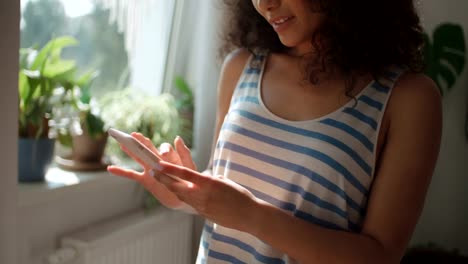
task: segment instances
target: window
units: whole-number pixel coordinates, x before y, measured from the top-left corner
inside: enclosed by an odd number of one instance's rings
[[[21,0],[22,17],[21,22],[21,47],[30,47],[34,45],[41,47],[54,36],[71,35],[79,41],[78,46],[64,50],[64,57],[76,60],[81,72],[91,69],[98,69],[99,75],[93,83],[92,92],[96,97],[109,91],[129,87],[137,88],[154,95],[160,93],[164,77],[167,53],[175,1],[147,0],[142,1],[114,0]]]
[[[35,57],[23,49],[20,58],[21,64],[31,68],[22,68],[20,72],[20,97],[26,100],[20,101],[20,138],[55,138],[59,142],[49,142],[49,149],[53,148],[55,163],[62,169],[80,170],[91,164],[91,170],[104,169],[102,149],[106,150],[105,160],[120,151],[113,140],[109,145],[104,139],[91,145],[103,144],[98,153],[86,153],[93,157],[92,161],[85,157],[78,159],[73,145],[85,146],[73,139],[83,135],[92,139],[103,139],[108,126],[114,127],[127,131],[139,131],[152,139],[155,145],[173,139],[176,135],[184,133],[182,125],[185,120],[178,118],[178,102],[169,96],[151,97],[170,90],[167,79],[173,80],[173,63],[170,63],[169,46],[175,13],[176,1],[156,0],[21,0],[20,47],[25,48],[34,47],[41,51],[45,44],[58,37],[71,36],[78,41],[77,45],[61,50],[61,57],[68,61],[57,60],[58,49],[53,49],[54,44],[63,45],[73,42],[68,38],[61,38],[59,42],[51,42],[47,56],[35,56],[39,59],[46,57],[50,59],[46,67],[37,67],[46,63],[35,64],[23,63]],[[135,98],[146,98],[154,100],[149,107],[153,112],[147,111],[147,108],[137,111],[133,102],[127,103],[127,108],[123,107],[122,100],[114,98],[125,94],[136,94]],[[88,88],[87,78],[78,78],[91,71],[97,71],[98,75]],[[109,95],[115,107],[109,107],[105,95]],[[42,76],[53,80],[53,82],[43,81]],[[26,171],[21,174],[26,177],[32,173]],[[109,93],[122,89],[122,93]],[[140,106],[147,107],[142,102],[138,99]],[[20,165],[20,169],[33,167]],[[92,147],[85,147],[86,150],[93,151]],[[50,88],[57,82],[59,87]],[[134,117],[129,117],[130,113],[135,113]],[[135,93],[136,89],[144,93]]]

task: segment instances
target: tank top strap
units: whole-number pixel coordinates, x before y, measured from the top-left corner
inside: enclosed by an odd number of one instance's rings
[[[245,65],[241,75],[239,79],[233,94],[231,101],[231,106],[235,106],[235,103],[248,100],[248,102],[259,104],[258,91],[260,85],[261,77],[264,66],[266,59],[268,53],[266,51],[257,49],[252,51]]]

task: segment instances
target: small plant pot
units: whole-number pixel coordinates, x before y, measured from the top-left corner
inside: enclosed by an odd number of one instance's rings
[[[104,151],[106,146],[108,136],[107,133],[103,134],[96,138],[93,138],[85,132],[81,135],[73,137],[72,152],[72,160],[79,162],[88,163],[101,163],[103,158]]]
[[[40,182],[44,181],[47,170],[52,161],[54,152],[54,146],[55,140],[46,138],[40,139],[20,138],[18,144],[18,178],[19,182]]]

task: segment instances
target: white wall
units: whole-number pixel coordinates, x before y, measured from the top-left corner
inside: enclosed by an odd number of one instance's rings
[[[6,1],[4,0],[0,2],[0,31],[2,35],[0,43],[0,56],[2,59],[0,66],[1,93],[0,100],[0,119],[2,124],[0,131],[0,177],[1,181],[0,186],[0,263],[16,263],[16,206],[17,192],[16,188],[17,162],[17,143],[16,139],[17,135],[17,77],[18,61],[19,35],[19,1]]]
[[[468,196],[466,192],[468,184],[468,141],[465,136],[464,131],[465,120],[468,107],[468,62],[461,76],[452,90],[443,98],[444,116],[442,145],[440,155],[430,188],[423,213],[413,238],[413,243],[424,243],[432,241],[448,248],[459,248],[463,253],[468,254]],[[422,3],[421,14],[423,18],[423,24],[428,32],[432,32],[436,25],[445,22],[450,22],[460,24],[464,27],[466,41],[468,42],[468,17],[465,13],[468,9],[468,0],[450,0],[446,1],[434,0],[423,0]]]
[[[39,194],[45,190],[35,191],[36,194],[24,193],[24,188],[20,187],[20,200],[17,212],[17,223],[18,227],[17,238],[17,244],[18,264],[42,264],[45,257],[58,248],[60,237],[75,230],[80,229],[96,222],[111,218],[140,207],[142,203],[142,188],[135,183],[123,178],[112,178],[113,180],[98,179],[75,186],[64,187],[60,189],[47,190],[47,194]],[[98,177],[117,177],[103,173]]]

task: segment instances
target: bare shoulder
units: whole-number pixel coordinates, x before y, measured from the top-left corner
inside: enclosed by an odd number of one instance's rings
[[[434,81],[425,75],[417,73],[407,73],[400,77],[393,89],[391,98],[388,106],[391,116],[397,116],[403,112],[407,114],[413,113],[417,114],[420,111],[425,110],[427,114],[434,111],[441,111],[441,96],[438,88]]]
[[[247,49],[236,49],[227,55],[224,60],[221,72],[221,81],[231,86],[237,82],[248,59],[251,54]],[[224,87],[219,87],[222,88]]]
[[[232,66],[243,67],[248,58],[251,54],[251,52],[244,48],[241,48],[234,50],[227,55],[224,61],[224,64],[227,65]]]
[[[251,53],[246,49],[237,49],[228,54],[224,60],[218,85],[218,104],[222,111],[226,109],[235,88],[249,57]]]
[[[389,127],[388,132],[388,136],[394,139],[399,138],[398,142],[407,142],[404,144],[414,144],[423,139],[435,143],[440,140],[442,123],[442,100],[441,95],[437,86],[433,80],[423,74],[407,73],[398,80],[393,89],[388,106]],[[438,147],[436,143],[433,150],[426,149],[427,153],[432,152],[438,152]],[[425,147],[429,147],[424,142],[420,142]]]

